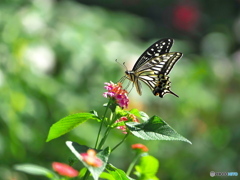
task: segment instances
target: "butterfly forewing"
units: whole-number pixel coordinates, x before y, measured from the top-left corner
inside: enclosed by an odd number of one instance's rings
[[[134,71],[138,69],[143,64],[147,61],[153,58],[169,52],[171,47],[172,47],[173,41],[173,39],[167,38],[168,39],[163,39],[156,42],[147,49],[139,58],[135,64],[132,70]]]

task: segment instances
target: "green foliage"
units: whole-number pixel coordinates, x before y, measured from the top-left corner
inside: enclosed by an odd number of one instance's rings
[[[112,177],[108,179],[110,180],[112,179],[117,180],[115,179],[124,180],[130,180],[133,178],[128,177],[125,172],[117,168],[110,164],[108,164],[106,168],[106,169],[111,176]],[[107,177],[106,175],[105,177]],[[104,179],[104,176],[103,177]]]
[[[157,159],[152,156],[148,155],[141,157],[139,164],[135,166],[136,170],[134,173],[138,178],[138,180],[158,180],[158,178],[156,176],[159,166],[159,163]]]
[[[176,140],[183,141],[187,142],[191,144],[191,142],[179,134],[167,124],[167,123],[157,116],[153,116],[147,121],[141,124],[132,122],[126,123],[127,126],[132,134],[136,136],[145,140]]]
[[[94,115],[90,113],[77,113],[68,116],[61,119],[57,122],[51,126],[50,130],[48,135],[47,142],[58,137],[67,133],[79,125],[83,123],[88,120],[92,119],[96,119],[98,118]]]
[[[48,179],[52,178],[56,178],[57,177],[56,174],[46,168],[36,165],[32,164],[22,164],[18,165],[14,165],[14,167],[16,170],[24,172],[29,174],[43,176],[50,178]]]
[[[108,147],[102,150],[110,131],[116,127],[120,127],[126,135],[111,151],[115,150],[126,139],[130,132],[137,137],[139,137],[145,140],[180,140],[192,143],[180,135],[166,123],[157,116],[154,116],[146,121],[147,114],[136,109],[128,111],[121,108],[115,98],[123,92],[122,86],[115,84],[109,84],[106,93],[112,95],[107,97],[109,102],[105,106],[105,112],[102,118],[98,117],[98,113],[94,110],[93,113],[79,113],[71,115],[61,119],[51,127],[49,132],[48,141],[58,137],[68,132],[74,128],[80,125],[87,120],[92,119],[98,119],[100,124],[98,134],[96,140],[95,147],[91,148],[85,145],[81,145],[75,142],[67,141],[66,144],[72,152],[83,164],[88,170],[83,177],[84,180],[88,178],[90,174],[95,180],[98,180],[100,175],[108,179],[132,179],[127,177],[127,176],[131,171],[135,163],[142,153],[149,150],[145,146],[143,151],[143,145],[140,147],[135,145],[133,149],[136,149],[136,156],[130,165],[127,174],[121,170],[109,165],[106,169],[110,174],[103,173],[108,162],[108,159],[111,153],[110,148]],[[157,179],[156,174],[158,167],[158,161],[154,158],[150,156],[145,157],[141,159],[140,165],[136,167],[137,171],[136,175],[141,179]],[[107,127],[101,141],[99,138],[104,124]],[[145,122],[140,124],[136,117],[141,118],[141,114],[145,120]],[[128,101],[129,100],[127,96],[121,96],[121,101]],[[152,164],[147,168],[142,168],[148,163]],[[119,91],[112,91],[113,86]],[[108,119],[107,117],[107,112],[111,111]],[[128,106],[128,102],[127,104],[124,106]],[[151,168],[150,172],[148,168]],[[112,126],[113,122],[115,125]]]

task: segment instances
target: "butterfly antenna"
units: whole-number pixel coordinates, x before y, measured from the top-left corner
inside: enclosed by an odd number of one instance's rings
[[[116,62],[121,66],[122,66],[122,64],[118,62],[117,58],[115,61]]]
[[[115,61],[120,65],[125,67],[126,70],[128,70],[125,64],[125,62],[122,63],[122,64],[118,62],[117,58]]]
[[[124,66],[126,70],[128,70],[126,64],[125,66],[125,62],[124,61],[123,66]]]

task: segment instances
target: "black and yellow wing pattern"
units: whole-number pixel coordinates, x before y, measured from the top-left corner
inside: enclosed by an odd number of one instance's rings
[[[125,77],[133,82],[139,95],[142,95],[141,89],[141,85],[140,81],[144,82],[152,91],[155,96],[163,97],[167,93],[173,94],[178,97],[175,93],[170,90],[170,83],[171,85],[170,79],[168,75],[176,62],[182,57],[182,53],[178,52],[169,52],[173,44],[173,39],[168,38],[162,39],[156,42],[147,49],[139,58],[131,71],[125,71]]]

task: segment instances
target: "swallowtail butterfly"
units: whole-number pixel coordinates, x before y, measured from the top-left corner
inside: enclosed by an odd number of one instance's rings
[[[131,71],[125,71],[125,75],[124,79],[126,78],[133,82],[139,95],[141,95],[141,85],[140,81],[144,82],[151,90],[155,96],[163,97],[167,93],[173,94],[177,97],[179,96],[170,90],[170,78],[168,75],[176,62],[182,57],[182,53],[178,52],[169,52],[173,44],[173,39],[167,38],[166,39],[162,39],[156,42],[147,49],[139,58]]]

